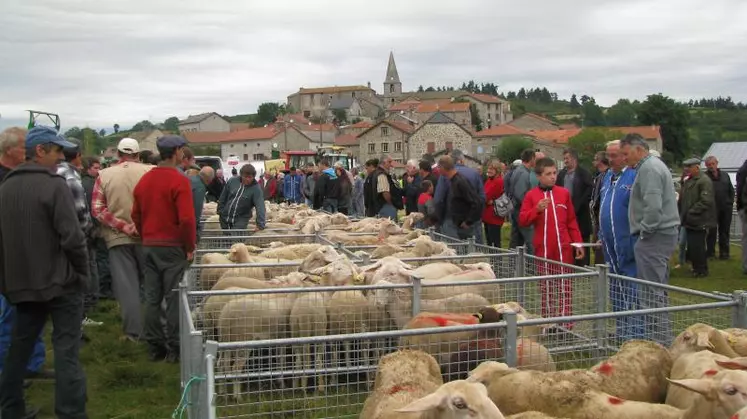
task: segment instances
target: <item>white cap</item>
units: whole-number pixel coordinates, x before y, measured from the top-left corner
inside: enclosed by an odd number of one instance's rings
[[[518,166],[522,164],[522,160],[520,159],[518,159],[513,161],[512,166]]]
[[[118,144],[117,149],[121,152],[127,154],[135,154],[140,152],[139,144],[137,140],[130,138],[123,138]]]
[[[656,150],[650,150],[649,153],[652,156],[656,157],[661,158],[661,154]]]

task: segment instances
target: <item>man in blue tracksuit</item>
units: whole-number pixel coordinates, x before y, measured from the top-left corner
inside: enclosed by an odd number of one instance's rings
[[[633,278],[637,278],[637,272],[634,251],[636,237],[631,235],[628,213],[629,202],[633,184],[636,177],[635,169],[625,166],[618,141],[613,141],[607,145],[607,156],[609,160],[610,166],[602,181],[601,188],[601,201],[599,213],[600,224],[599,231],[599,237],[606,262],[610,268],[610,273]],[[609,278],[610,295],[613,311],[639,310],[638,284],[613,278]],[[616,318],[617,338],[623,341],[631,339],[639,339],[644,337],[643,320],[640,315]]]
[[[283,197],[290,203],[301,204],[304,200],[301,191],[301,184],[303,179],[302,175],[298,173],[295,167],[291,167],[289,173],[284,177],[283,186]]]

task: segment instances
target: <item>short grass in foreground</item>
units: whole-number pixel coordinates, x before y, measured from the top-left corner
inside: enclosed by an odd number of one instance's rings
[[[86,334],[91,338],[90,342],[83,345],[81,357],[88,380],[88,412],[90,418],[169,418],[181,397],[178,365],[148,362],[144,345],[120,341],[121,323],[116,304],[110,301],[102,301],[97,312],[90,314],[94,319],[105,322],[103,326],[86,328]],[[731,261],[709,261],[710,274],[708,278],[692,279],[687,268],[672,269],[671,284],[706,291],[731,292],[736,289],[747,289],[747,276],[742,274],[740,263],[741,248],[733,246]],[[40,418],[54,418],[54,407],[53,403],[54,383],[35,382],[27,392],[30,403],[43,409]],[[47,329],[48,366],[53,369],[53,354]]]

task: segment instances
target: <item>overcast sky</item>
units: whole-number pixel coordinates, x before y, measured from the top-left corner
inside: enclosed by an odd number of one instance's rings
[[[496,82],[503,92],[525,86],[545,86],[565,99],[572,93],[593,95],[603,105],[612,105],[619,97],[640,98],[657,91],[679,99],[730,95],[736,100],[747,101],[747,0],[523,0],[451,0],[210,0],[1,0],[0,13],[0,127],[26,123],[25,109],[59,112],[64,128],[75,125],[109,129],[118,122],[124,129],[145,118],[158,123],[168,117],[214,111],[224,114],[253,113],[262,101],[282,101],[300,87],[361,84],[368,82],[381,93],[389,51],[393,49],[404,90],[414,90],[420,85],[458,85],[468,79]]]

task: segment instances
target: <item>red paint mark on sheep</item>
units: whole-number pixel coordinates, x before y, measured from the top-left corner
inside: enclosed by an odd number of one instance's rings
[[[717,374],[718,372],[718,371],[714,369],[710,369],[704,372],[705,377],[706,376],[712,376]]]
[[[608,397],[608,402],[613,405],[619,405],[623,403],[624,401],[624,400],[613,396],[609,396],[611,397]]]
[[[737,413],[733,415],[730,419],[739,419],[739,413]]]
[[[392,387],[391,387],[387,393],[391,395],[401,392],[407,391],[408,392],[413,390],[413,388],[408,386],[402,386],[396,385]]]
[[[442,317],[433,316],[433,317],[429,318],[434,322],[440,327],[444,327],[448,325],[449,320],[446,319]]]
[[[612,365],[607,362],[603,362],[596,370],[598,373],[609,376],[612,375],[614,368]]]

